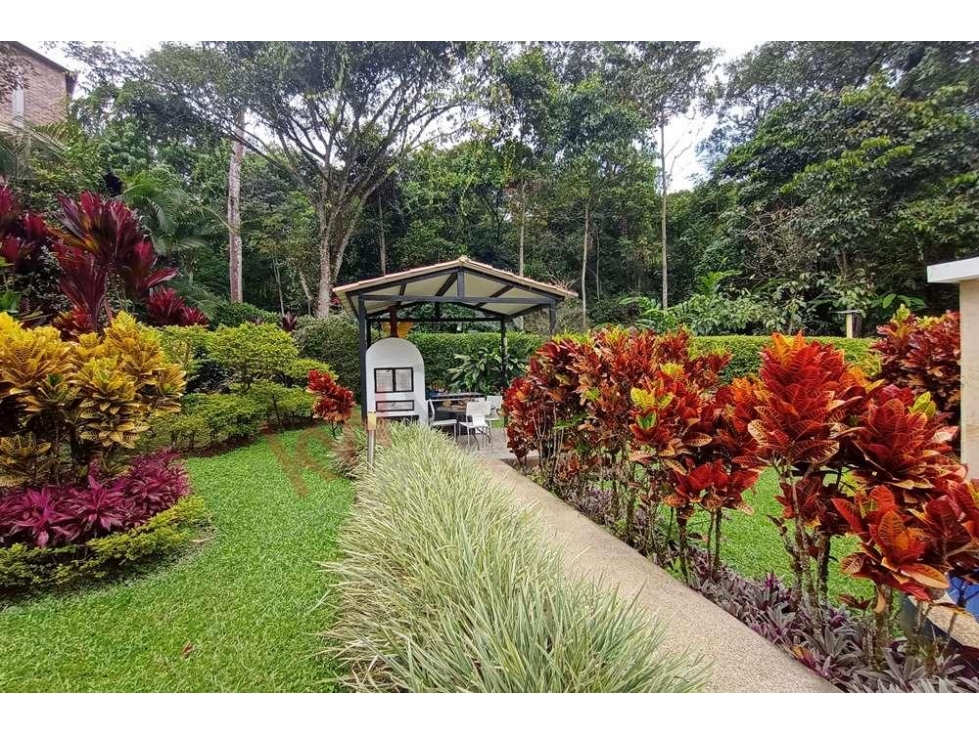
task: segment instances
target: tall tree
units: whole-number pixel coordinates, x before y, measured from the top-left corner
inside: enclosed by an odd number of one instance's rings
[[[668,233],[669,169],[667,162],[666,127],[674,116],[685,114],[706,89],[708,74],[718,54],[718,50],[701,46],[699,42],[642,42],[637,44],[638,61],[632,81],[634,97],[642,112],[658,132],[658,146],[660,158],[661,226],[662,305],[665,309],[669,303]]]
[[[320,264],[317,316],[329,316],[333,286],[366,201],[392,172],[391,165],[428,140],[449,135],[456,122],[450,114],[470,97],[472,78],[468,45],[455,43],[369,42],[232,42],[195,47],[181,46],[159,64],[150,63],[152,78],[161,89],[184,98],[199,118],[256,153],[282,164],[305,192],[317,214]],[[236,129],[234,109],[247,108],[253,122],[243,131]]]
[[[718,122],[705,148],[717,160],[733,146],[747,142],[765,115],[783,103],[799,101],[814,92],[838,92],[849,87],[861,88],[878,76],[883,77],[904,96],[919,99],[929,96],[942,86],[963,82],[969,91],[964,95],[969,104],[979,103],[979,42],[878,41],[862,42],[792,41],[771,41],[763,43],[725,65],[724,80],[716,86]]]
[[[244,134],[244,111],[238,113],[235,125],[238,134],[232,141],[228,177],[227,211],[229,239],[229,296],[232,303],[243,302],[242,271],[241,201],[241,171],[244,154],[244,145],[241,139]]]

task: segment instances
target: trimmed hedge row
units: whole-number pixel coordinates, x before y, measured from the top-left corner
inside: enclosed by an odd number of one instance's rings
[[[294,334],[301,356],[327,362],[335,371],[341,384],[350,388],[359,396],[359,364],[357,326],[350,319],[335,318],[328,320],[305,319]],[[448,371],[456,363],[455,354],[474,354],[481,348],[487,346],[494,347],[499,344],[499,334],[489,332],[457,333],[410,333],[408,339],[417,345],[425,362],[426,380],[429,385],[450,383]],[[760,364],[760,352],[770,337],[733,335],[729,336],[697,336],[692,339],[696,350],[726,350],[732,353],[732,360],[725,372],[727,379],[756,372]],[[861,364],[869,372],[875,371],[876,359],[869,349],[874,340],[830,337],[815,337],[819,341],[829,343],[843,350],[851,361]],[[516,354],[531,353],[546,341],[546,337],[518,332],[513,332],[507,335],[511,351]]]

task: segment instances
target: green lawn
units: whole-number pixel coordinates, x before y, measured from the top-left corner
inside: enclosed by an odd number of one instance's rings
[[[747,576],[761,577],[772,570],[783,579],[791,580],[792,574],[790,560],[777,531],[769,516],[781,514],[782,507],[774,498],[778,491],[776,474],[769,470],[764,473],[756,486],[755,492],[746,494],[746,498],[755,511],[753,515],[727,511],[722,529],[721,557],[724,562]],[[839,570],[838,560],[855,548],[857,540],[850,538],[836,540],[833,547],[835,560],[831,563],[829,588],[831,598],[835,599],[838,594],[847,593],[859,597],[872,596],[873,588],[871,582],[843,575]]]
[[[325,628],[330,609],[317,604],[328,585],[316,562],[335,556],[336,531],[354,496],[349,482],[326,475],[325,479],[308,467],[325,465],[327,450],[313,438],[324,435],[320,428],[270,437],[221,456],[186,461],[195,491],[204,497],[213,516],[214,535],[195,552],[177,562],[129,582],[12,605],[0,611],[0,691],[323,691],[333,689],[325,680],[334,674],[327,659],[313,655],[319,646],[315,633]]]

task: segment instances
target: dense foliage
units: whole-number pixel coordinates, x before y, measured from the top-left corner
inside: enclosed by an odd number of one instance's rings
[[[84,478],[91,467],[113,470],[122,450],[131,449],[155,416],[178,411],[184,388],[184,374],[178,365],[168,362],[155,334],[124,313],[118,314],[101,335],[84,333],[78,341],[64,340],[54,327],[25,328],[6,314],[0,314],[0,462],[3,485],[56,483]]]
[[[0,494],[0,546],[6,547],[19,543],[28,547],[43,548],[85,543],[93,538],[131,529],[146,522],[155,515],[169,508],[190,491],[185,473],[172,454],[163,453],[138,457],[126,473],[115,477],[100,475],[97,471],[90,472],[83,486],[58,486],[21,487]]]
[[[958,312],[948,312],[940,317],[917,318],[905,309],[898,312],[893,320],[877,329],[881,338],[872,345],[873,351],[880,355],[881,365],[880,376],[895,385],[909,388],[917,395],[928,393],[941,413],[945,414],[951,425],[959,425],[961,396],[961,351],[960,318]]]

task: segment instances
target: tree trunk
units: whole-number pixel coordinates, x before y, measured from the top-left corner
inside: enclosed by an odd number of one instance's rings
[[[229,166],[227,211],[229,234],[229,265],[230,297],[231,302],[239,302],[243,301],[242,266],[241,215],[240,204],[241,170],[244,152],[244,146],[240,140],[233,141]],[[236,122],[236,127],[239,134],[243,134],[244,116],[241,112]]]
[[[380,272],[382,276],[386,274],[387,257],[386,253],[385,230],[381,196],[378,192],[377,202],[378,216],[378,238],[379,252]]]
[[[583,255],[582,261],[581,282],[582,324],[583,330],[587,330],[588,326],[587,311],[586,283],[589,234],[589,200],[585,202],[584,220]]]
[[[285,316],[284,299],[281,280],[281,276],[279,264],[277,258],[273,258],[273,271],[277,289],[279,304],[280,302],[280,315]]]
[[[667,177],[665,143],[665,118],[661,116],[660,125],[660,151],[661,173],[661,193],[662,197],[661,220],[662,264],[662,309],[668,308],[668,270],[667,247]]]
[[[600,302],[601,298],[600,275],[600,237],[596,236],[595,239],[596,267],[595,277],[596,291],[596,302]]]
[[[518,243],[519,241],[518,258],[519,267],[518,274],[524,276],[524,245],[526,214],[526,182],[522,181],[520,188],[520,211],[519,232]]]
[[[319,289],[317,300],[316,316],[319,318],[330,318],[330,306],[332,294],[332,267],[328,235],[326,235],[320,245],[320,272]]]
[[[301,267],[298,267],[297,270],[300,284],[307,302],[307,314],[312,316],[313,310],[313,298],[305,275]]]

